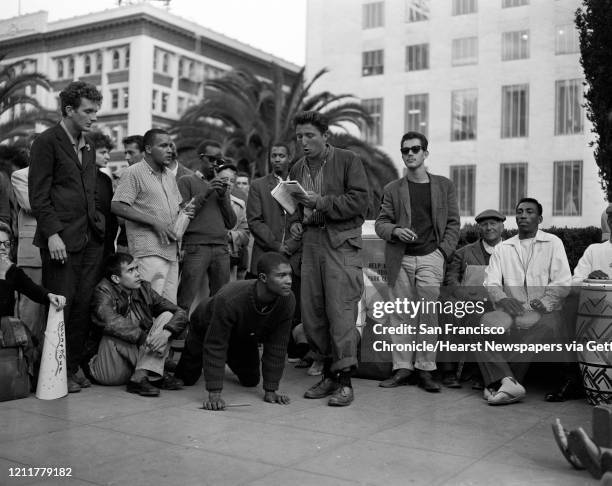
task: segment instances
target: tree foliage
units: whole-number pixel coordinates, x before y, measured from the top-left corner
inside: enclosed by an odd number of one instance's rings
[[[594,148],[595,160],[599,168],[600,181],[608,201],[612,202],[612,2],[607,0],[583,0],[582,8],[576,10],[576,22],[580,35],[581,62],[586,78],[586,90],[585,94],[588,119],[592,122],[595,135]]]

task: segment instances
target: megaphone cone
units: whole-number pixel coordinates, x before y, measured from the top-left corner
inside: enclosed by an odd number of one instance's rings
[[[64,318],[63,310],[59,310],[52,304],[49,309],[47,324],[45,332],[43,350],[36,393],[36,397],[45,400],[50,400],[60,398],[67,395],[68,391],[67,384],[66,349]]]

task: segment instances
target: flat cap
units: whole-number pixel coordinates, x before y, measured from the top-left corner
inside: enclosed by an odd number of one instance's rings
[[[478,223],[481,221],[485,219],[496,219],[502,222],[506,220],[506,217],[499,212],[499,211],[491,209],[487,209],[482,212],[475,217],[475,221]]]

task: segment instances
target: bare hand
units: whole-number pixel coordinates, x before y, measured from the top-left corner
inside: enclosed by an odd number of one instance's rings
[[[395,236],[401,241],[405,243],[410,243],[417,239],[417,234],[409,228],[395,228],[392,233]]]
[[[588,277],[590,279],[609,279],[609,276],[604,272],[600,270],[596,270],[592,272],[591,272]]]
[[[525,310],[521,302],[516,299],[512,298],[506,298],[499,300],[496,304],[500,307],[507,313],[512,316],[522,315],[525,311]]]
[[[208,195],[209,195],[214,191],[216,191],[219,197],[223,197],[229,187],[229,184],[221,179],[217,178],[214,178],[210,183],[209,191]]]
[[[176,241],[177,237],[173,230],[172,225],[160,222],[153,226],[154,231],[155,231],[161,240],[162,244],[168,244],[172,241]]]
[[[47,295],[49,302],[55,306],[58,311],[61,310],[65,307],[66,303],[66,298],[63,296],[50,293]]]
[[[182,209],[183,213],[190,219],[194,218],[196,213],[195,209],[195,205],[192,203],[190,203],[185,205]]]
[[[203,403],[203,408],[207,410],[224,410],[226,406],[225,401],[221,397],[221,392],[209,392],[208,400]]]
[[[315,208],[317,201],[322,197],[314,191],[307,191],[307,194],[300,193],[292,194],[292,195],[297,201],[303,205],[308,208]]]
[[[299,241],[302,237],[303,233],[303,228],[301,223],[297,222],[291,225],[290,229],[290,233],[293,238]]]
[[[166,330],[161,330],[163,331],[152,334],[149,334],[145,342],[145,346],[149,348],[153,352],[158,354],[162,352],[165,347],[168,343],[170,332]]]
[[[0,279],[5,279],[6,275],[6,273],[13,264],[10,259],[6,256],[3,255],[0,259]]]
[[[63,264],[67,259],[67,253],[65,245],[61,237],[57,233],[48,237],[48,250],[50,254],[52,260],[56,260]]]
[[[530,306],[535,310],[541,313],[546,313],[548,312],[546,308],[540,299],[532,299],[530,302]]]
[[[290,399],[287,395],[281,394],[277,394],[276,392],[272,391],[265,391],[264,400],[265,402],[270,403],[276,403],[284,405],[286,405],[290,403]]]

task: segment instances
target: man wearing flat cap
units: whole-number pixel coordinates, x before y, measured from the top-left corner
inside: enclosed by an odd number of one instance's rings
[[[475,242],[464,246],[456,251],[447,267],[444,280],[445,289],[451,300],[466,301],[484,300],[487,296],[483,286],[485,271],[496,245],[502,241],[501,237],[506,217],[496,210],[492,209],[486,209],[477,215],[475,219],[480,231],[480,238]],[[455,363],[442,362],[441,366],[443,373],[442,382],[446,387],[457,388],[461,386],[455,371]],[[467,316],[457,324],[462,325],[469,325],[468,318],[474,316]]]

